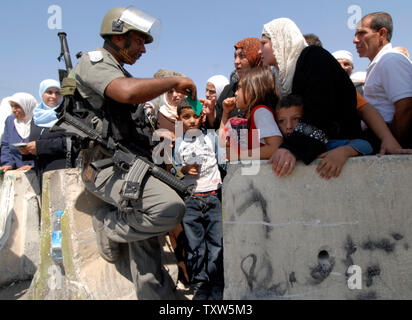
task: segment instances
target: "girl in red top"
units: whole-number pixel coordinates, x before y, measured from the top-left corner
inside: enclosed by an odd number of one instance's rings
[[[242,148],[242,134],[240,134],[240,156],[238,159],[238,147],[235,139],[231,139],[227,146],[227,152],[226,156],[228,160],[257,159],[269,159],[278,148],[283,140],[282,135],[276,123],[274,115],[274,110],[278,101],[275,77],[274,73],[268,68],[264,67],[259,67],[247,70],[239,83],[234,98],[228,98],[223,101],[223,112],[220,127],[221,145],[225,145],[226,138],[230,133],[229,127],[233,128],[233,123],[239,122],[239,119],[229,119],[231,111],[236,107],[245,111],[245,118],[247,119],[248,141],[247,147]]]

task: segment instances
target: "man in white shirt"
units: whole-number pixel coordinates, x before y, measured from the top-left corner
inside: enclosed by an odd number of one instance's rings
[[[390,15],[384,12],[376,12],[365,16],[358,24],[355,36],[353,42],[356,46],[357,51],[360,57],[367,57],[371,62],[368,68],[367,73],[364,90],[364,95],[367,101],[377,109],[390,127],[396,139],[400,142],[403,147],[410,147],[412,143],[410,134],[412,121],[412,63],[403,55],[393,49],[390,41],[392,36],[393,26],[392,19]]]

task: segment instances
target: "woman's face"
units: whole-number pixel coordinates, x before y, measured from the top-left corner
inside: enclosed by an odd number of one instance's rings
[[[216,91],[215,87],[212,83],[208,82],[206,86],[206,93],[205,95],[206,99],[211,101],[212,105],[214,105],[216,101]]]
[[[259,51],[262,56],[263,64],[266,66],[273,66],[278,69],[279,69],[278,64],[273,52],[272,44],[271,39],[266,36],[262,36],[261,43],[261,47],[260,51]]]
[[[24,120],[25,116],[26,116],[24,111],[20,106],[20,105],[12,101],[10,101],[11,108],[13,113],[15,116],[17,120]]]
[[[243,49],[242,48],[238,48],[235,52],[235,58],[234,63],[238,77],[241,79],[245,71],[252,68],[248,60],[247,59]]]
[[[49,107],[53,107],[57,106],[60,103],[61,99],[60,89],[53,87],[49,87],[44,93],[42,97],[44,103]]]
[[[179,102],[184,96],[183,94],[177,92],[173,89],[167,92],[166,97],[168,104],[169,104],[172,106],[178,107],[177,106]]]

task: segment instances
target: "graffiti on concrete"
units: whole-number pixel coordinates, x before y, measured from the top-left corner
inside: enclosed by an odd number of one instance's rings
[[[256,204],[261,208],[262,215],[262,219],[265,223],[269,224],[271,222],[267,211],[267,202],[259,190],[255,189],[252,182],[251,181],[249,188],[250,192],[245,194],[245,197],[243,202],[244,203],[237,207],[237,212],[240,216],[245,213],[248,208],[253,205]],[[271,226],[265,225],[265,238],[268,239],[270,231],[273,229]]]

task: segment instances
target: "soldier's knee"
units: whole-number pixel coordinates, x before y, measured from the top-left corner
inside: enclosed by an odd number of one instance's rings
[[[169,201],[168,205],[165,209],[165,215],[171,217],[173,217],[173,220],[175,220],[176,226],[179,224],[183,217],[186,209],[184,201],[179,197],[180,198],[173,199],[173,201]]]

